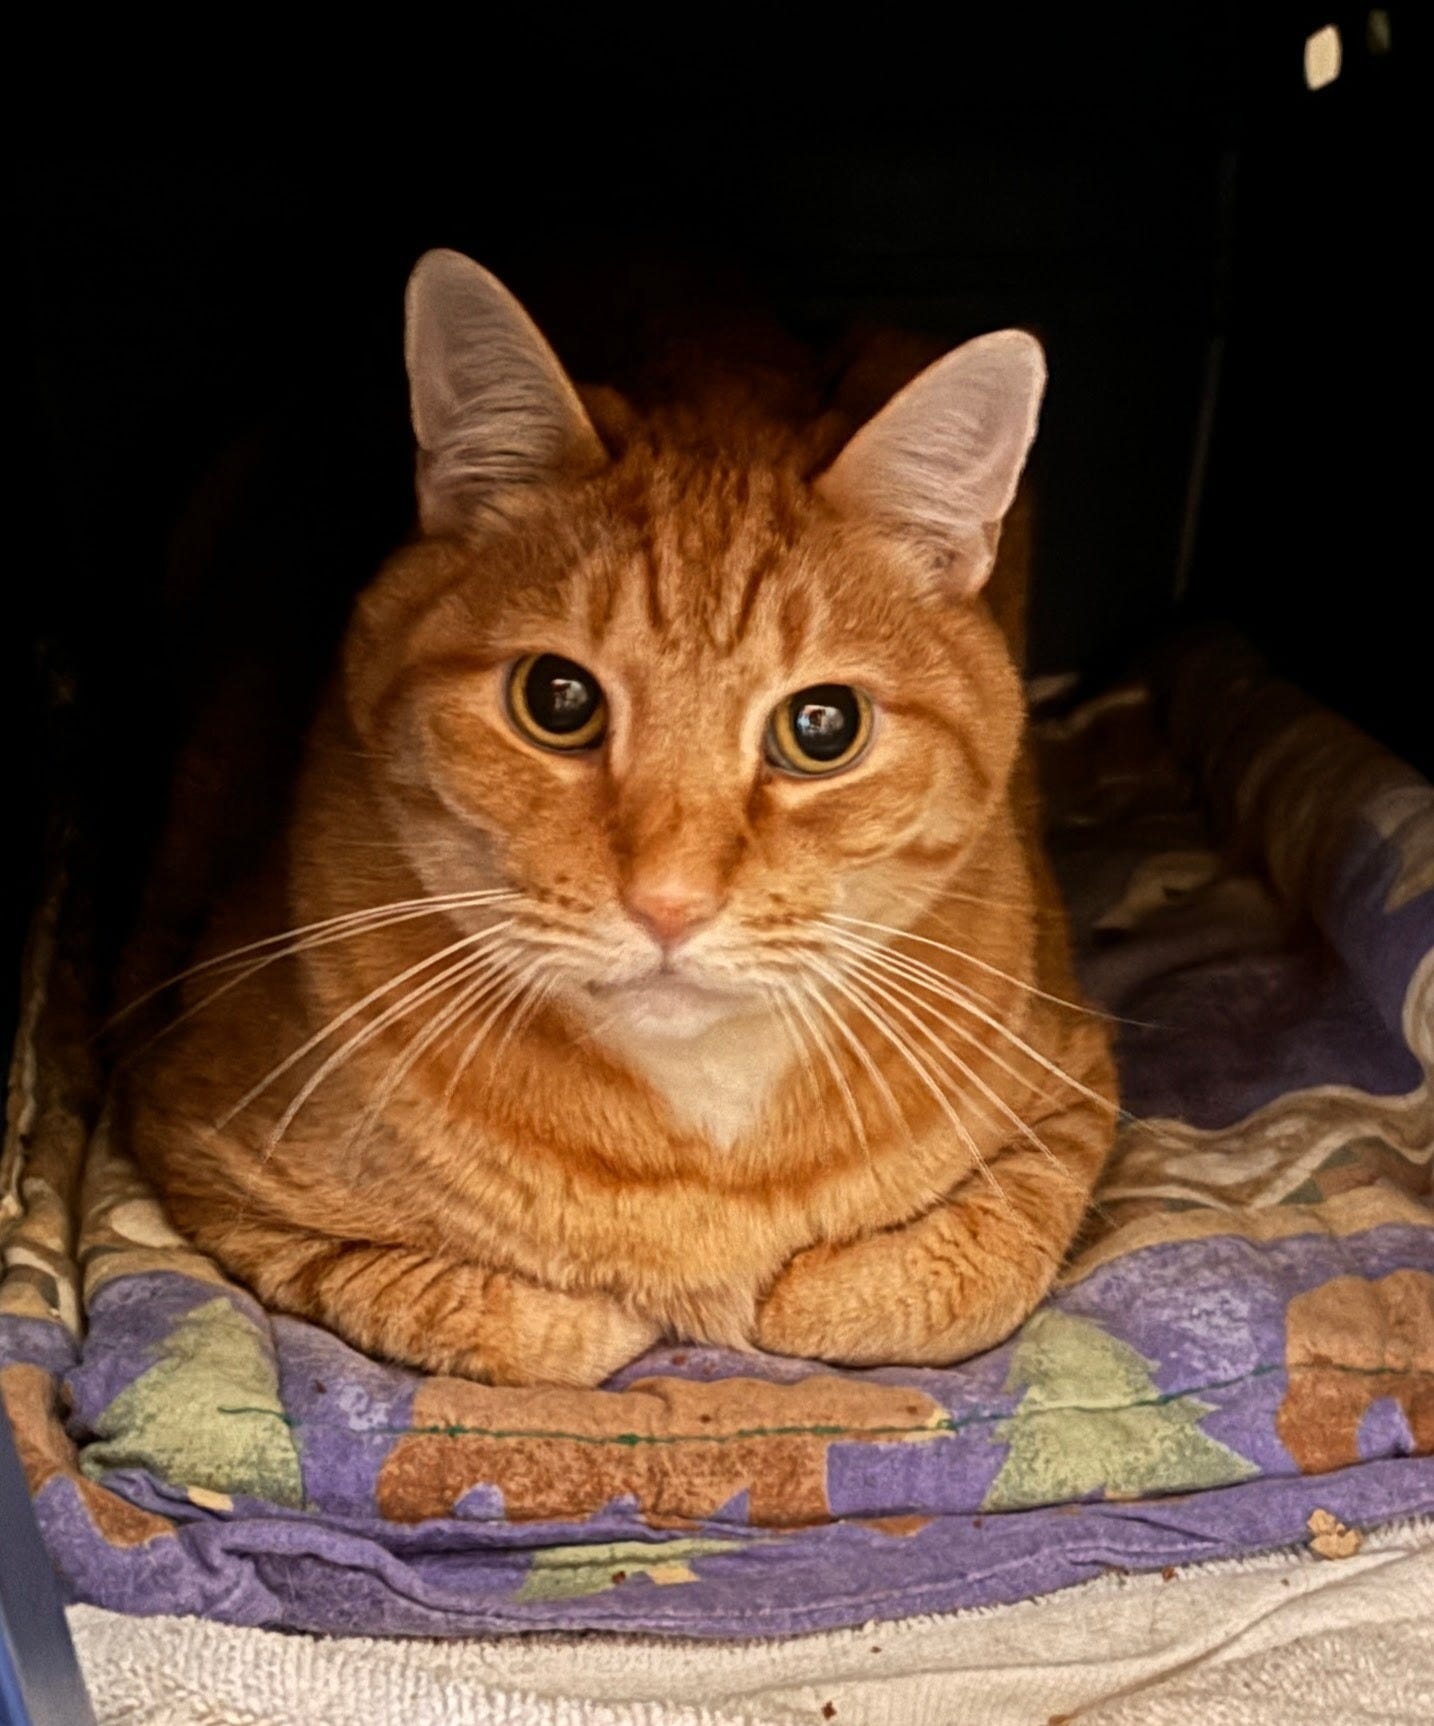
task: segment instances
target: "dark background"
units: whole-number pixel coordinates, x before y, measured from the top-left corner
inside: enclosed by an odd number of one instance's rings
[[[11,223],[19,242],[19,512],[35,551],[13,573],[4,683],[17,739],[12,855],[31,875],[6,906],[11,952],[27,917],[60,749],[87,798],[87,828],[112,916],[131,890],[162,798],[174,734],[251,615],[276,661],[298,669],[337,629],[350,596],[409,522],[409,462],[401,370],[401,288],[413,260],[432,244],[460,247],[492,267],[529,303],[579,375],[601,364],[614,284],[657,281],[664,258],[737,268],[798,327],[817,334],[853,320],[912,324],[952,340],[1013,322],[1035,325],[1048,343],[1053,379],[1034,466],[1039,504],[1033,668],[1111,676],[1183,620],[1230,617],[1283,669],[1428,770],[1434,763],[1424,596],[1428,556],[1414,538],[1410,456],[1425,409],[1414,378],[1412,234],[1428,201],[1406,141],[1413,101],[1412,8],[1387,6],[1388,52],[1372,52],[1369,7],[1211,4],[951,12],[941,34],[893,16],[877,41],[712,44],[603,62],[606,38],[557,38],[504,79],[477,72],[471,112],[448,98],[449,124],[393,125],[385,114],[326,130],[322,146],[220,156],[103,150],[24,161]],[[185,512],[217,460],[258,431],[243,473],[270,500],[266,526],[225,538],[197,583]],[[1316,93],[1303,82],[1305,36],[1330,21],[1343,31],[1343,76]],[[56,683],[74,695],[59,727],[46,717]]]

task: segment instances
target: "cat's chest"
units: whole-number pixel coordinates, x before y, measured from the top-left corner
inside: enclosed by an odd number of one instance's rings
[[[860,1158],[841,1153],[830,1135],[846,1125],[839,1103],[834,1106],[779,1032],[746,1049],[722,1041],[653,1052],[641,1073],[660,1108],[638,1107],[571,1076],[559,1103],[570,1125],[581,1122],[582,1153],[533,1133],[516,1140],[494,1122],[469,1142],[470,1151],[435,1193],[445,1230],[477,1259],[500,1263],[542,1282],[584,1283],[625,1294],[651,1315],[686,1332],[692,1313],[716,1295],[754,1299],[795,1252],[824,1240],[841,1240],[907,1220],[936,1202],[952,1180],[950,1158],[926,1151],[927,1133],[901,1134],[900,1154],[885,1138],[863,1145]]]
[[[432,1113],[420,1108],[394,1124],[392,1171],[405,1171],[395,1204],[422,1214],[416,1227],[424,1240],[437,1228],[467,1257],[508,1267],[541,1282],[619,1290],[647,1312],[682,1329],[689,1313],[719,1290],[754,1299],[795,1252],[824,1240],[843,1240],[906,1220],[936,1203],[958,1173],[949,1137],[918,1118],[872,1136],[853,1154],[849,1121],[826,1065],[805,1059],[779,1021],[724,1024],[701,1037],[606,1037],[604,1056],[578,1061],[567,1042],[561,1067],[522,1086],[523,1117],[518,1124],[484,1107],[494,1092],[478,1086],[460,1140],[430,1133]],[[436,1176],[432,1184],[412,1181],[412,1150],[421,1147]],[[613,1057],[626,1071],[614,1078]]]
[[[721,1153],[757,1127],[774,1094],[793,1065],[797,1050],[787,1036],[769,1021],[723,1025],[701,1038],[677,1040],[633,1033],[612,1038],[613,1050],[651,1089],[677,1133],[697,1135]]]

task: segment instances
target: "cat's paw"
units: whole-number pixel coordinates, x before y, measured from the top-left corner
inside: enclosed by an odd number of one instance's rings
[[[1017,1282],[1011,1264],[1000,1260],[982,1268],[952,1242],[926,1239],[926,1225],[880,1233],[842,1246],[820,1245],[799,1253],[781,1273],[758,1311],[757,1343],[770,1352],[821,1359],[854,1367],[887,1364],[946,1365],[1000,1342],[1029,1313],[1045,1284]]]
[[[755,1347],[756,1295],[754,1290],[738,1286],[725,1286],[707,1290],[685,1290],[667,1300],[664,1313],[671,1334],[676,1338],[703,1346],[723,1348],[737,1352],[748,1351]]]
[[[478,1375],[494,1384],[522,1386],[541,1385],[587,1388],[596,1386],[650,1348],[660,1338],[658,1327],[603,1296],[565,1292],[528,1285],[515,1286],[506,1326],[491,1326],[491,1340],[483,1351]]]
[[[868,1285],[863,1249],[867,1242],[844,1247],[822,1245],[807,1249],[792,1259],[776,1280],[757,1312],[756,1341],[761,1348],[772,1353],[852,1364],[868,1364],[892,1358],[887,1352],[886,1328]]]

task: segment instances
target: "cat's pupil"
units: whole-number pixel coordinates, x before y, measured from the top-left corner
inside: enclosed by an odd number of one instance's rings
[[[854,692],[842,685],[823,685],[804,690],[791,698],[790,713],[792,732],[802,752],[814,761],[830,761],[839,758],[850,746],[860,727],[860,710]]]
[[[525,692],[529,711],[537,726],[556,735],[565,735],[580,730],[591,718],[601,700],[601,693],[595,680],[580,666],[559,656],[542,654],[534,662],[528,674]]]

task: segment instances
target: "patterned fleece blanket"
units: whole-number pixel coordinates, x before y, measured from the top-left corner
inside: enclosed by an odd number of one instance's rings
[[[802,1631],[1029,1597],[1113,1569],[1151,1569],[1306,1540],[1334,1556],[1377,1522],[1434,1508],[1434,788],[1229,646],[1207,646],[1180,661],[1160,699],[1133,685],[1039,728],[1054,851],[1072,909],[1089,989],[1117,1014],[1128,1117],[1090,1225],[1051,1299],[1004,1346],[950,1369],[835,1370],[815,1363],[689,1347],[657,1349],[596,1392],[496,1389],[369,1361],[318,1327],[270,1314],[174,1233],[99,1112],[84,997],[66,953],[63,898],[40,923],[32,953],[0,1193],[0,1381],[46,1537],[73,1598],[135,1613],[194,1613],[233,1623],[355,1633],[446,1635],[543,1627],[738,1636]]]

